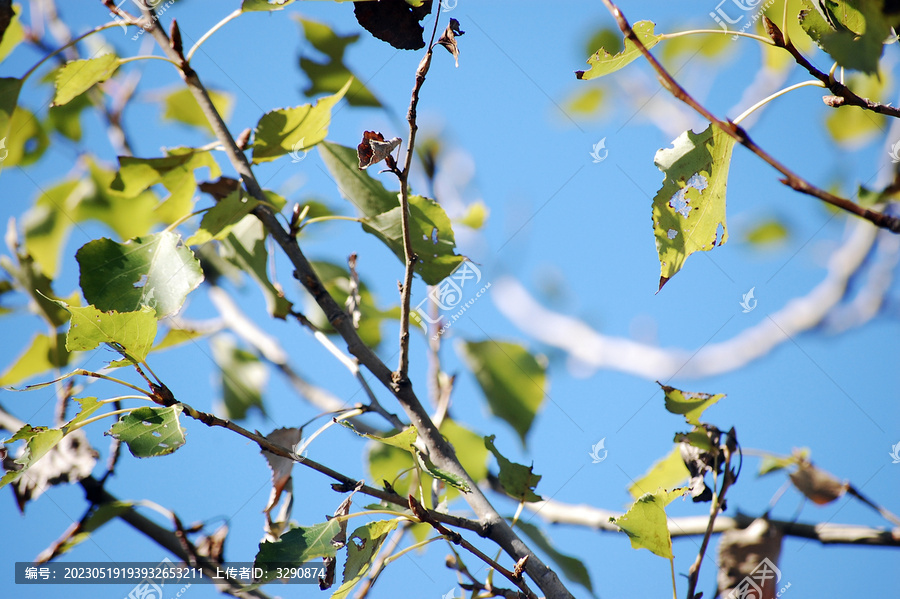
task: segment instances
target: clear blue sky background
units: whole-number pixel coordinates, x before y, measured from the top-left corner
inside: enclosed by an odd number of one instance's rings
[[[514,275],[548,306],[580,318],[607,334],[625,336],[650,328],[660,346],[693,348],[735,336],[821,281],[827,256],[843,236],[846,218],[778,184],[775,173],[739,147],[735,149],[728,194],[729,244],[696,257],[656,296],[659,267],[652,234],[650,200],[663,179],[652,158],[675,137],[650,125],[624,86],[644,79],[653,94],[660,88],[644,63],[635,63],[609,81],[603,111],[587,117],[565,109],[577,92],[602,83],[576,81],[573,71],[585,68],[587,38],[613,22],[599,2],[460,2],[451,15],[462,23],[460,67],[439,48],[420,99],[420,129],[475,166],[473,180],[459,191],[465,203],[483,199],[491,214],[483,233],[456,231],[461,250],[477,262],[488,282]],[[459,373],[452,411],[456,418],[482,434],[498,434],[498,445],[511,459],[530,464],[543,477],[537,492],[560,501],[622,510],[630,501],[625,487],[671,448],[672,435],[685,424],[663,410],[661,394],[655,382],[604,370],[582,379],[568,373],[564,356],[530,341],[501,315],[490,298],[479,300],[445,338],[445,370]],[[900,437],[896,383],[897,286],[891,286],[887,314],[848,334],[805,333],[743,370],[703,380],[669,380],[685,389],[729,395],[705,415],[723,430],[735,425],[742,446],[786,454],[796,447],[810,447],[815,463],[852,483],[896,513],[899,468],[887,454]],[[188,444],[171,456],[143,461],[124,454],[108,490],[122,499],[149,499],[176,511],[184,522],[228,517],[231,529],[225,553],[228,561],[251,561],[258,547],[270,474],[257,448],[240,437],[187,420]],[[344,34],[358,31],[350,3],[298,2],[282,12],[246,15],[217,32],[192,62],[206,85],[234,94],[235,108],[228,123],[235,135],[271,108],[302,104],[306,76],[298,69],[298,54],[314,54],[293,16],[322,20]],[[862,149],[834,148],[825,129],[821,92],[806,87],[775,102],[751,131],[757,141],[792,168],[820,186],[838,185],[846,194],[884,168],[886,132]],[[490,417],[480,392],[452,347],[457,340],[514,339],[550,356],[549,394],[524,449],[507,425]],[[12,583],[12,561],[30,561],[81,516],[86,505],[79,486],[54,487],[19,516],[11,492],[0,492],[0,529],[4,530],[0,596],[121,598],[128,586],[22,587]],[[780,563],[791,597],[892,596],[898,585],[896,552],[885,548],[833,547],[787,538]],[[339,105],[328,139],[353,146],[366,128],[406,138],[402,122],[420,53],[396,50],[365,34],[348,52],[348,63],[394,114]],[[646,551],[632,551],[626,536],[565,527],[547,529],[559,549],[582,558],[592,574],[597,597],[669,596],[669,564]],[[387,249],[352,222],[318,224],[302,242],[308,257],[343,262],[352,250],[360,255],[360,272],[385,307],[394,303],[402,266]],[[727,67],[689,53],[672,64],[678,78],[718,115],[737,116],[734,107],[757,71],[760,53],[755,41],[739,40],[728,48]],[[187,127],[160,122],[159,88],[174,89],[182,82],[168,63],[141,62],[144,78],[125,122],[139,156],[159,156],[161,146],[200,145],[210,140]],[[357,383],[296,324],[268,321],[259,292],[250,287],[238,293],[243,309],[284,342],[300,372],[350,402],[361,399]],[[153,356],[154,369],[181,399],[200,409],[213,410],[219,393],[209,349],[203,342]],[[19,218],[39,193],[72,169],[82,149],[55,137],[43,159],[34,168],[3,170],[0,220]],[[456,578],[442,566],[446,548],[435,544],[390,566],[372,597],[442,597]],[[297,165],[286,158],[257,168],[259,181],[296,202],[313,196],[349,215],[316,151]],[[113,521],[63,559],[83,561],[161,561],[166,552],[122,523]],[[652,19],[661,31],[712,27],[713,2],[622,3],[629,20]],[[324,520],[340,500],[325,477],[296,466],[294,519],[305,525]],[[267,418],[254,413],[244,425],[262,431],[299,424],[316,414],[272,375],[266,394]],[[311,447],[309,456],[351,476],[366,477],[361,442],[343,430],[331,430]],[[754,477],[758,460],[747,457],[740,481],[728,499],[730,511],[761,514],[785,476]],[[239,3],[177,0],[163,18],[177,17],[188,46]],[[798,520],[886,526],[884,519],[856,502],[844,498],[824,507],[804,506]],[[53,393],[47,390],[24,394],[0,391],[3,406],[31,424],[52,423]],[[12,362],[24,343],[41,326],[35,316],[0,318],[0,369]],[[783,245],[763,252],[741,240],[753,224],[774,214],[785,220],[792,233]],[[56,291],[66,295],[78,286],[74,250],[109,230],[93,224],[73,231]],[[99,0],[60,2],[65,22],[77,33],[108,20]],[[85,117],[86,145],[111,164],[115,158],[95,115]],[[22,93],[21,104],[43,114],[52,94],[33,76]],[[0,76],[19,76],[40,57],[23,46],[0,66]],[[699,538],[675,540],[676,573],[686,573],[697,553]],[[425,343],[416,335],[412,353],[412,378],[424,397]],[[215,316],[202,290],[191,295],[185,316],[200,319]],[[113,28],[103,35],[124,57],[136,54],[140,45]],[[774,508],[773,517],[791,519],[802,501],[791,489]],[[292,300],[305,297],[279,255],[278,272]],[[677,501],[669,510],[671,516],[704,515],[708,506]],[[388,364],[395,363],[395,329],[387,328],[380,353]],[[711,558],[704,563],[701,590],[711,597],[715,567]],[[312,587],[269,587],[283,597],[313,596]],[[754,286],[759,308],[744,315],[737,302]],[[609,459],[592,465],[588,452],[604,437]],[[609,158],[595,165],[588,152],[604,137]],[[114,356],[100,349],[83,366],[97,369]],[[107,440],[98,426],[87,431],[96,448],[106,452]],[[210,586],[194,586],[183,597],[214,597]],[[96,383],[91,394],[110,396],[116,390]],[[515,504],[497,499],[498,509],[512,515]],[[377,389],[386,406],[400,410],[386,392]],[[889,65],[897,65],[897,45],[888,48]],[[815,60],[826,72],[830,64],[820,52]],[[414,303],[424,297],[425,286],[418,282]],[[787,83],[806,79],[797,71]]]

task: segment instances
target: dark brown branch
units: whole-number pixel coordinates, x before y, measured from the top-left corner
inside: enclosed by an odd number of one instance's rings
[[[833,95],[822,97],[825,104],[832,107],[849,106],[855,106],[878,113],[894,117],[900,117],[900,109],[873,101],[859,96],[842,83],[836,80],[830,75],[818,69],[807,59],[803,56],[790,40],[786,42],[782,33],[776,25],[771,20],[764,16],[764,22],[766,29],[776,46],[783,48],[791,54],[797,63],[811,75],[820,81],[831,91]]]
[[[619,8],[610,0],[602,0],[615,19],[620,29],[628,40],[640,51],[656,72],[663,86],[677,99],[685,103],[715,126],[755,154],[785,177],[779,180],[785,185],[797,191],[814,197],[869,221],[894,233],[900,233],[900,218],[867,209],[847,199],[835,195],[817,187],[797,175],[757,145],[742,127],[730,121],[724,121],[719,119],[687,93],[649,51],[636,35]]]
[[[465,549],[483,561],[492,568],[508,579],[522,591],[528,599],[538,599],[524,581],[519,570],[519,563],[523,560],[527,560],[529,556],[524,556],[517,564],[516,573],[505,568],[471,544],[457,532],[448,529],[435,519],[418,503],[413,495],[409,495],[408,504],[414,515],[420,520],[429,524],[452,543]]]
[[[436,466],[460,477],[472,490],[463,496],[478,517],[487,537],[496,543],[516,561],[528,555],[527,572],[549,599],[568,599],[572,596],[553,571],[542,562],[515,533],[490,503],[459,462],[452,447],[439,432],[416,396],[408,379],[395,380],[394,374],[369,347],[362,342],[350,318],[327,291],[299,246],[296,239],[283,227],[270,207],[245,155],[241,152],[195,71],[188,65],[182,65],[181,76],[204,113],[233,167],[240,175],[249,195],[261,203],[252,211],[295,267],[294,275],[312,296],[324,313],[332,326],[347,344],[348,350],[386,387],[391,390],[417,430],[420,440],[428,450],[429,457]],[[168,37],[155,18],[152,10],[145,10],[148,31],[168,58],[177,63],[178,59],[171,47]]]

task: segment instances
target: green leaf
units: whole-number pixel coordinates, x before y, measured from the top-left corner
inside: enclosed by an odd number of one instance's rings
[[[523,521],[516,522],[516,527],[529,537],[536,546],[549,556],[566,578],[583,586],[593,593],[592,582],[588,571],[583,562],[576,558],[559,552],[552,544],[541,529],[534,525]]]
[[[187,328],[169,328],[163,338],[153,347],[152,351],[156,352],[174,347],[203,338],[209,334],[210,330]]]
[[[26,424],[9,439],[4,442],[8,444],[21,440],[27,441],[23,455],[16,459],[15,463],[21,465],[22,469],[6,472],[0,480],[0,488],[17,480],[32,466],[58,443],[65,436],[60,429],[49,429],[45,427],[36,427]]]
[[[80,269],[80,284],[86,300],[102,310],[133,311],[144,305],[155,309],[158,319],[175,313],[181,308],[187,295],[197,287],[204,278],[199,262],[188,247],[183,244],[179,235],[168,230],[160,233],[132,239],[123,244],[104,238],[93,240],[79,249],[76,254]]]
[[[483,201],[478,200],[469,205],[464,216],[455,222],[476,230],[480,230],[484,225],[487,220],[489,214],[489,210]]]
[[[455,253],[455,238],[450,221],[442,207],[435,201],[421,196],[411,195],[409,199],[410,225],[410,233],[412,248],[418,259],[414,269],[428,285],[436,285],[451,274],[466,258]],[[399,205],[389,211],[365,218],[363,222],[363,229],[381,239],[394,253],[403,264],[405,259],[401,209]]]
[[[55,84],[56,90],[51,106],[59,106],[65,104],[86,91],[96,84],[107,80],[114,74],[120,64],[119,59],[113,54],[105,54],[98,57],[89,59],[69,61],[57,72]]]
[[[668,529],[665,508],[672,501],[685,493],[686,489],[680,488],[670,491],[660,489],[653,493],[647,493],[638,498],[624,515],[617,518],[610,518],[610,522],[614,523],[629,536],[633,549],[646,548],[655,554],[665,558],[673,559],[671,537]]]
[[[18,45],[24,38],[25,33],[19,18],[19,14],[13,11],[10,3],[7,3],[7,10],[14,12],[6,27],[4,32],[0,36],[3,39],[0,42],[0,62],[2,62]]]
[[[224,409],[226,417],[233,420],[245,419],[249,409],[254,407],[265,415],[262,394],[268,379],[268,368],[253,354],[237,347],[229,337],[220,335],[212,338],[210,343],[214,360],[220,371],[220,379],[222,384]]]
[[[148,190],[129,198],[111,192],[110,188],[115,178],[116,173],[99,165],[92,158],[86,158],[90,174],[89,180],[85,181],[83,177],[80,198],[76,193],[77,203],[73,217],[80,221],[92,219],[105,223],[123,240],[144,235],[160,220],[154,211],[158,202],[156,195]],[[68,218],[68,213],[61,217]]]
[[[541,497],[533,492],[542,477],[533,473],[533,465],[529,467],[509,461],[496,449],[494,443],[495,435],[483,437],[485,446],[494,456],[500,469],[499,478],[501,484],[506,493],[520,501],[531,502],[542,501]]]
[[[332,594],[332,599],[344,599],[368,571],[388,534],[396,528],[400,521],[399,519],[370,522],[358,528],[351,533],[347,547],[347,559],[344,566],[342,585]]]
[[[278,541],[273,542],[265,541],[260,543],[258,552],[255,558],[254,566],[270,568],[278,565],[286,567],[298,566],[315,559],[336,556],[337,547],[332,541],[340,531],[340,524],[338,520],[332,519],[326,522],[308,526],[299,526],[284,533]],[[270,572],[272,578],[275,572]]]
[[[69,315],[65,308],[61,306],[53,299],[56,295],[52,288],[52,282],[36,265],[33,259],[26,255],[18,255],[18,266],[7,256],[0,255],[0,265],[15,282],[17,288],[27,294],[32,302],[31,308],[33,312],[39,315],[55,328],[61,326],[69,321]],[[76,304],[79,299],[76,291],[69,300],[69,304]]]
[[[85,95],[81,95],[64,105],[51,107],[48,111],[46,124],[49,129],[57,132],[71,141],[79,142],[82,138],[81,117],[83,110],[92,105],[90,99]]]
[[[66,339],[66,346],[69,351],[85,351],[94,349],[103,343],[112,347],[129,360],[139,363],[144,361],[152,345],[157,329],[157,318],[153,309],[145,306],[138,311],[121,313],[114,311],[102,312],[93,306],[79,307],[70,306],[64,302],[56,302],[71,313],[71,323]]]
[[[257,164],[273,160],[287,154],[307,149],[317,144],[325,139],[331,119],[332,108],[342,99],[353,81],[349,78],[342,88],[335,94],[319,99],[315,105],[306,104],[292,108],[277,109],[266,113],[257,123],[253,140],[253,162]]]
[[[882,0],[827,0],[821,3],[825,13],[825,18],[830,26],[831,31],[826,33],[821,22],[821,16],[815,17],[808,11],[805,18],[812,21],[804,28],[809,33],[811,38],[827,52],[840,66],[873,74],[877,73],[879,60],[883,52],[884,44],[891,34],[891,27],[898,25],[896,16],[886,17]]]
[[[0,143],[0,156],[3,156],[5,161],[8,145],[7,138],[10,128],[11,119],[16,108],[18,98],[23,81],[15,78],[0,78]]]
[[[282,290],[275,287],[269,279],[267,267],[268,255],[265,245],[266,233],[261,223],[253,215],[248,215],[235,225],[221,244],[220,251],[223,258],[247,273],[257,284],[263,293],[269,313],[276,318],[285,319],[292,309],[292,303],[285,298]]]
[[[591,68],[586,71],[576,71],[576,78],[586,80],[603,76],[614,72],[624,67],[641,56],[641,52],[631,41],[626,39],[623,51],[611,56],[605,49],[601,48],[587,61]],[[652,21],[639,21],[632,27],[638,39],[648,50],[657,44],[661,38],[653,33],[655,25]]]
[[[808,460],[810,453],[808,448],[804,448],[799,450],[794,450],[793,454],[787,457],[774,454],[763,454],[757,475],[761,476],[782,470]]]
[[[65,434],[71,432],[73,428],[90,418],[93,414],[105,405],[95,397],[86,397],[84,398],[74,398],[79,407],[77,415],[66,423],[62,428]]]
[[[212,127],[190,90],[185,87],[181,87],[164,97],[164,112],[162,116],[163,120],[170,120],[209,131],[209,133],[213,133]],[[227,122],[230,116],[233,103],[231,95],[206,88],[214,106],[221,116],[223,120]]]
[[[381,486],[384,480],[390,483],[395,491],[403,497],[414,491],[411,487],[413,482],[412,471],[416,469],[417,464],[410,452],[401,450],[387,445],[372,442],[368,445],[366,457],[366,461],[370,478],[377,486]]]
[[[697,426],[700,424],[699,418],[705,410],[726,396],[723,394],[711,394],[695,392],[688,392],[658,383],[664,392],[665,396],[665,406],[666,410],[673,414],[684,415],[687,423]]]
[[[417,429],[412,425],[397,433],[388,437],[381,437],[374,435],[357,431],[355,427],[350,423],[341,419],[338,423],[348,429],[360,436],[377,442],[413,453],[417,451],[415,447],[415,443],[417,439]]]
[[[322,142],[318,147],[322,159],[337,184],[341,196],[352,203],[364,216],[372,216],[389,211],[399,206],[398,194],[394,192],[388,192],[379,181],[373,178],[367,171],[358,169],[357,150],[328,142]]]
[[[445,418],[441,424],[440,429],[441,434],[452,444],[459,461],[472,480],[477,483],[487,478],[488,470],[487,462],[489,453],[484,443],[482,436],[464,427],[450,418]]]
[[[467,481],[462,477],[436,466],[425,453],[414,451],[414,455],[418,458],[419,462],[432,477],[445,483],[453,488],[466,493],[471,492],[471,488]]]
[[[463,356],[469,367],[473,372],[487,400],[492,413],[509,423],[518,434],[523,444],[545,395],[546,385],[546,365],[529,353],[523,346],[507,342],[483,341],[481,342],[467,342],[461,345]]]
[[[7,126],[10,136],[0,137],[0,141],[5,143],[4,148],[0,148],[0,156],[4,156],[4,160],[0,165],[5,168],[12,166],[27,166],[37,161],[44,153],[49,146],[49,139],[40,121],[34,113],[18,105],[14,110]],[[0,114],[1,122],[4,115]]]
[[[214,239],[220,240],[225,238],[230,232],[232,227],[252,211],[260,203],[256,200],[249,197],[240,188],[235,190],[205,213],[201,221],[198,231],[185,242],[186,245],[198,245]]]
[[[381,103],[350,69],[344,63],[344,55],[347,47],[359,39],[359,34],[339,36],[325,24],[307,19],[299,18],[305,39],[318,51],[326,57],[326,62],[319,62],[302,55],[299,61],[301,70],[310,78],[310,83],[304,90],[304,94],[309,97],[322,93],[336,93],[350,77],[354,78],[347,94],[347,100],[350,105],[380,107]]]
[[[177,405],[166,407],[140,407],[123,416],[106,434],[110,435],[126,443],[133,456],[140,458],[153,457],[173,453],[185,443],[185,434],[180,424],[179,417],[182,411],[182,406]]]
[[[286,6],[294,2],[294,0],[242,0],[241,9],[242,12],[264,11],[276,11],[281,10]]]
[[[665,173],[664,182],[653,201],[653,222],[661,268],[659,289],[681,269],[688,256],[697,251],[708,251],[726,242],[728,235],[725,219],[726,192],[727,180],[734,140],[712,125],[697,135],[688,129],[673,142],[673,148],[659,150],[655,157],[656,166]]]
[[[71,179],[48,188],[44,192],[39,194],[35,202],[22,218],[24,233],[24,245],[27,252],[39,266],[41,271],[49,277],[54,278],[58,275],[60,255],[67,239],[73,222],[71,215],[84,190],[85,185],[79,179]]]
[[[672,488],[686,481],[691,476],[684,463],[679,444],[675,444],[672,450],[663,458],[658,461],[640,478],[632,483],[628,488],[630,494],[635,500],[652,489],[665,488]]]
[[[194,183],[189,192],[192,196],[196,188],[196,184],[193,171],[207,166],[211,178],[220,176],[221,171],[209,151],[205,151],[182,147],[168,150],[167,156],[159,158],[139,158],[127,156],[119,156],[119,169],[109,188],[127,198],[135,197],[141,192],[156,184],[162,184],[171,192],[179,188],[187,181]]]
[[[33,376],[55,368],[63,368],[69,363],[69,354],[66,350],[63,334],[57,334],[57,340],[52,345],[49,337],[39,333],[32,339],[24,353],[0,376],[0,386],[8,386],[15,385]]]
[[[758,246],[772,246],[785,241],[789,238],[790,232],[785,223],[778,219],[774,218],[768,218],[754,224],[744,235],[744,240],[749,243]]]
[[[802,9],[799,13],[799,22],[802,28],[816,44],[822,48],[821,39],[834,31],[828,22],[810,0],[801,0]]]

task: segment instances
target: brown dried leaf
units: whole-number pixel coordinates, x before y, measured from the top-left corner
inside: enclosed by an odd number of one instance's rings
[[[766,519],[760,518],[751,523],[746,529],[727,530],[721,535],[718,559],[719,568],[717,579],[720,598],[733,596],[740,597],[753,597],[757,599],[775,599],[777,587],[782,575],[776,565],[779,560],[783,535],[780,530],[770,524]]]
[[[260,451],[266,459],[272,471],[272,480],[273,486],[269,501],[264,511],[267,515],[278,502],[283,491],[290,480],[294,461],[277,455],[265,450]],[[273,443],[288,448],[294,448],[299,444],[302,438],[302,430],[294,427],[277,429],[265,437]]]
[[[398,137],[386,141],[382,133],[371,131],[364,131],[362,140],[357,148],[359,163],[359,170],[363,170],[386,159],[397,146],[401,143],[401,139]]]
[[[353,495],[363,486],[363,481],[359,481],[355,487],[350,493],[342,502],[334,512],[334,517],[347,516],[349,512],[352,502]],[[332,538],[332,545],[337,548],[341,548],[346,544],[347,538],[347,519],[339,521],[339,532]]]
[[[459,23],[455,18],[451,18],[450,22],[438,41],[438,44],[444,46],[454,57],[456,66],[458,69],[458,62],[459,52],[456,37],[464,34],[465,32],[460,30]]]
[[[323,564],[325,568],[325,575],[317,577],[320,590],[327,590],[334,584],[336,568],[336,561],[334,557],[326,557],[323,558]]]
[[[229,177],[221,177],[213,182],[201,182],[198,186],[200,190],[211,195],[217,202],[222,200],[232,193],[240,188],[240,181]]]
[[[206,557],[215,563],[220,563],[224,562],[224,545],[229,529],[226,523],[212,533],[213,534],[201,536],[195,544],[198,554]]]
[[[798,469],[789,475],[791,481],[797,489],[809,499],[819,505],[824,505],[841,497],[847,491],[848,483],[840,481],[829,473],[814,466],[808,461],[804,460],[797,463]]]

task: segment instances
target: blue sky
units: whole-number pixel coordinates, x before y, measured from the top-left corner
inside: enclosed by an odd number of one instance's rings
[[[438,197],[455,217],[464,205],[483,200],[491,214],[480,233],[457,227],[458,244],[492,284],[514,276],[546,307],[582,320],[607,335],[645,339],[662,347],[695,350],[755,326],[822,281],[829,256],[847,235],[847,218],[779,184],[775,172],[742,148],[735,148],[728,189],[729,242],[709,253],[695,254],[660,293],[650,205],[663,177],[652,158],[681,132],[662,131],[648,117],[670,100],[641,61],[604,81],[578,82],[572,72],[584,68],[590,34],[614,23],[599,2],[460,2],[450,14],[462,23],[460,66],[438,48],[419,105],[420,136],[437,136],[447,151]],[[444,339],[444,370],[459,374],[451,411],[455,418],[481,434],[496,434],[500,450],[544,475],[537,492],[555,500],[616,510],[630,503],[626,487],[667,451],[684,422],[664,411],[661,392],[653,380],[608,370],[574,372],[561,351],[532,340],[506,318],[491,292],[472,306]],[[735,425],[742,447],[787,454],[795,447],[809,447],[815,462],[894,512],[900,469],[887,455],[900,438],[896,389],[897,285],[890,285],[885,311],[865,325],[841,334],[822,328],[799,335],[741,370],[701,379],[675,378],[663,382],[690,390],[728,394],[705,417],[724,430]],[[228,561],[251,561],[261,535],[270,474],[255,446],[232,434],[187,421],[188,443],[172,456],[143,460],[124,454],[108,490],[122,499],[149,499],[176,511],[183,521],[229,519]],[[234,94],[235,106],[228,124],[235,135],[270,109],[306,103],[297,56],[313,53],[294,17],[318,19],[343,34],[359,31],[349,4],[299,1],[281,13],[245,15],[215,33],[192,63],[206,85]],[[828,135],[820,90],[802,88],[772,103],[750,130],[755,140],[809,181],[851,195],[857,183],[885,177],[886,149],[899,135],[886,130],[861,148],[836,147]],[[480,391],[455,350],[460,340],[515,340],[548,357],[550,387],[525,448],[508,425],[490,416]],[[830,596],[838,587],[862,596],[887,596],[898,584],[895,555],[886,548],[830,547],[790,538],[784,542],[780,566],[793,596]],[[364,34],[348,51],[347,62],[389,111],[338,106],[328,139],[350,147],[366,129],[407,138],[403,120],[420,52],[398,51]],[[559,549],[580,557],[589,568],[599,598],[661,596],[670,588],[668,563],[646,551],[631,550],[626,536],[555,525],[546,529]],[[761,62],[756,41],[733,41],[719,62],[687,53],[669,63],[678,80],[714,113],[732,118],[755,101],[740,103]],[[85,505],[80,487],[55,487],[19,515],[10,492],[0,493],[0,517],[8,562],[31,560],[82,515]],[[308,257],[343,262],[351,251],[359,255],[360,272],[384,308],[395,303],[401,262],[353,222],[318,224],[301,242]],[[163,61],[146,61],[137,97],[125,120],[138,156],[159,156],[161,147],[208,144],[205,134],[160,121],[159,89],[176,90],[181,78]],[[236,292],[242,308],[284,344],[301,373],[350,402],[361,400],[358,383],[309,335],[291,323],[267,320],[261,294],[250,286]],[[201,342],[154,356],[153,367],[183,401],[213,411],[219,394],[209,348]],[[75,166],[81,148],[55,137],[41,162],[26,170],[4,169],[0,218],[19,217],[37,195]],[[442,565],[447,549],[435,543],[424,554],[409,554],[388,568],[371,597],[441,597],[456,580]],[[352,210],[339,196],[316,151],[297,165],[284,158],[256,169],[258,180],[295,202],[314,197],[347,215]],[[81,561],[161,561],[166,552],[120,522],[112,522],[63,559]],[[771,512],[775,518],[887,526],[873,511],[845,497],[825,507],[802,506],[799,493],[790,489]],[[660,31],[713,27],[713,2],[621,4],[629,20],[652,19]],[[299,424],[316,415],[273,373],[266,390],[267,417],[253,413],[243,425],[262,431]],[[322,521],[341,501],[323,476],[296,466],[294,519],[303,525]],[[747,456],[740,482],[729,494],[729,513],[761,514],[786,477],[782,474],[756,479],[757,458]],[[351,476],[366,477],[362,443],[333,428],[310,448],[309,456]],[[176,17],[189,44],[238,4],[176,0],[163,18]],[[21,394],[0,390],[0,404],[25,421],[42,425],[52,422],[53,395],[45,390]],[[24,587],[12,585],[11,575],[0,580],[3,595],[40,598],[61,591],[72,597],[122,597],[129,589],[121,586]],[[0,368],[5,368],[40,325],[35,316],[1,318]],[[57,290],[67,294],[78,287],[74,250],[110,230],[93,224],[72,232]],[[774,215],[788,224],[791,236],[778,247],[760,249],[741,240],[755,224]],[[67,24],[78,33],[108,20],[100,1],[78,0],[60,7]],[[589,86],[604,87],[605,99],[599,114],[583,115],[569,109],[570,99]],[[86,116],[86,146],[112,165],[116,159],[96,116]],[[0,76],[21,76],[40,56],[22,47],[0,65]],[[19,101],[38,114],[46,110],[52,91],[31,79]],[[411,376],[416,389],[425,394],[425,339],[413,338]],[[676,573],[686,573],[697,553],[698,537],[674,541]],[[115,28],[103,34],[123,57],[150,51]],[[190,297],[184,316],[210,319],[216,313],[201,289]],[[305,293],[290,279],[289,265],[278,255],[276,268],[290,298],[303,302]],[[396,362],[395,329],[387,327],[379,354],[389,365]],[[671,516],[706,515],[708,506],[676,501],[669,510]],[[702,130],[706,123],[685,110],[660,117]],[[712,595],[714,548],[703,567],[700,590]],[[738,302],[753,287],[759,307],[745,315]],[[269,588],[284,597],[312,596],[307,587]],[[602,438],[609,458],[592,465],[589,451]],[[99,349],[83,367],[99,368],[114,355]],[[603,138],[609,155],[595,164],[589,152]],[[87,432],[102,453],[108,443],[99,426]],[[213,597],[212,587],[194,586],[185,597]],[[887,48],[886,65],[897,66],[897,45]],[[499,511],[512,515],[516,504],[497,498]],[[115,390],[97,382],[90,391],[100,397]],[[391,410],[400,409],[380,388],[375,392]],[[425,297],[426,287],[417,281],[413,304]],[[813,61],[827,72],[828,60],[819,52]],[[793,70],[784,85],[808,78]],[[898,73],[884,73],[889,86]]]

